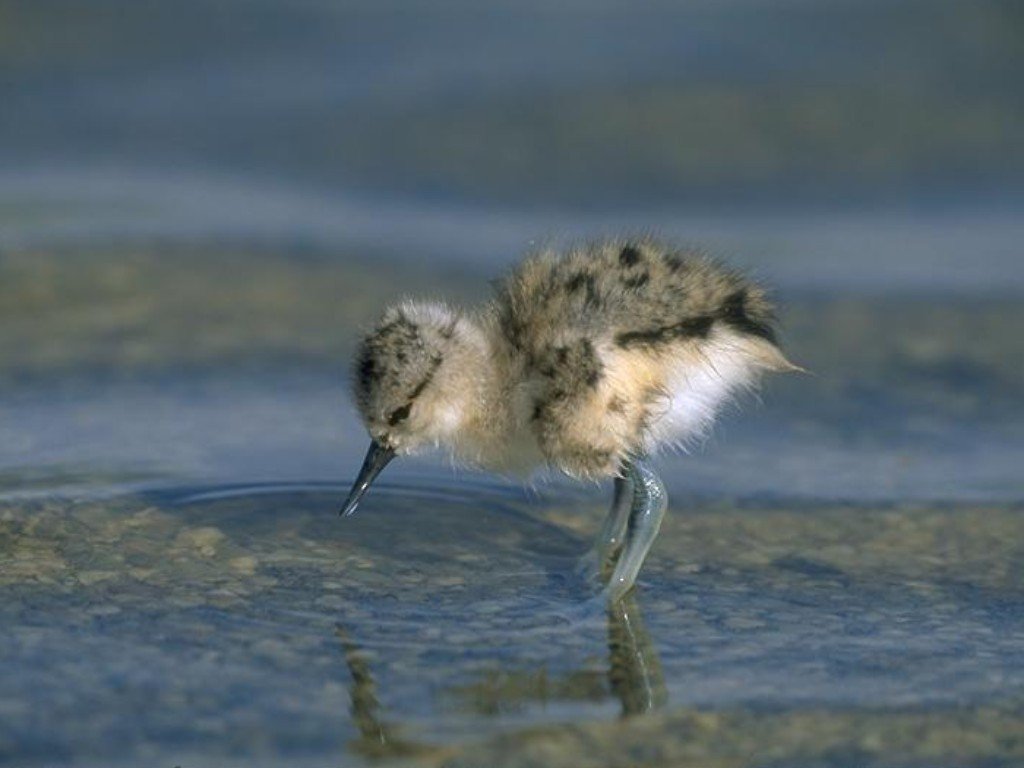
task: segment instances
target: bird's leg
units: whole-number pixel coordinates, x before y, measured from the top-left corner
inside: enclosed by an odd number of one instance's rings
[[[624,545],[633,495],[633,479],[627,475],[615,478],[613,502],[595,544],[598,557],[597,572],[598,576],[604,576],[606,568],[611,569],[618,554]]]
[[[645,458],[639,457],[625,463],[625,475],[631,482],[633,491],[625,534],[625,543],[605,592],[609,603],[616,603],[632,588],[647,555],[658,533],[667,505],[667,496],[663,483],[655,472],[649,467]]]
[[[579,573],[594,578],[604,577],[606,568],[610,568],[610,562],[622,547],[627,529],[633,496],[633,481],[631,475],[625,474],[621,477],[616,477],[614,483],[614,495],[612,504],[593,546],[581,559],[579,565]]]

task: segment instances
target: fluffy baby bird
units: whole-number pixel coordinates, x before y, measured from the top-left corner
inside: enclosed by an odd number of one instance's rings
[[[655,240],[604,241],[577,246],[565,252],[545,250],[528,257],[497,286],[495,296],[481,308],[467,313],[439,303],[409,301],[389,308],[358,348],[353,371],[354,398],[373,443],[341,514],[350,515],[374,479],[391,459],[430,446],[447,447],[458,461],[504,473],[527,474],[539,467],[552,467],[576,478],[614,478],[614,502],[595,545],[582,562],[594,576],[611,573],[604,590],[607,601],[618,602],[632,587],[659,528],[668,501],[663,485],[647,459],[659,449],[682,445],[705,434],[723,405],[737,392],[754,386],[763,372],[796,370],[777,346],[773,309],[761,287],[695,252],[673,249]]]

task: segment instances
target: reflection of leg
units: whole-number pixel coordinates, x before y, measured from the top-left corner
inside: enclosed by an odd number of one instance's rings
[[[593,547],[580,561],[580,571],[585,575],[593,577],[604,577],[618,551],[622,548],[632,504],[633,482],[629,475],[615,478],[613,503],[607,515]]]
[[[633,586],[646,557],[658,533],[667,504],[667,494],[660,479],[643,458],[638,458],[626,464],[626,476],[630,478],[633,488],[633,496],[625,536],[624,546],[607,588],[608,602],[614,602],[622,598]]]
[[[430,764],[435,764],[443,754],[447,756],[448,748],[408,741],[400,737],[401,726],[392,727],[383,722],[380,715],[380,706],[376,693],[376,686],[371,668],[363,651],[351,638],[342,626],[337,625],[336,634],[342,645],[345,661],[352,679],[350,690],[352,720],[359,731],[360,737],[349,744],[352,750],[374,761],[383,758],[402,757],[429,758]]]
[[[608,606],[608,637],[610,657],[609,672],[609,682],[612,691],[621,702],[623,716],[645,713],[663,705],[667,698],[662,672],[657,654],[645,630],[641,614],[633,596],[629,595],[617,602]]]
[[[370,667],[363,652],[349,637],[342,627],[338,626],[335,631],[342,644],[346,664],[352,678],[352,684],[350,690],[352,718],[361,735],[361,744],[377,748],[388,745],[390,739],[389,729],[379,718],[379,702],[376,695],[376,687]]]

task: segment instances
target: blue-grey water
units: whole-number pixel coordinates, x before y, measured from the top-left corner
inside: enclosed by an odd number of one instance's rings
[[[1012,2],[932,2],[521,4],[318,2],[0,1],[0,596],[0,765],[23,766],[526,766],[1014,766],[1024,761],[1024,181],[1021,14]],[[627,230],[701,246],[748,270],[775,289],[787,352],[811,374],[776,378],[725,414],[712,437],[686,454],[657,458],[671,495],[670,512],[634,596],[609,612],[574,567],[599,525],[612,489],[541,475],[527,485],[448,465],[439,455],[394,464],[351,520],[335,515],[367,444],[347,393],[348,362],[356,337],[385,303],[416,292],[471,304],[526,249]]]

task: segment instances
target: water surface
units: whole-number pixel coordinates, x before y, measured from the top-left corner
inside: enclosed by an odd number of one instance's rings
[[[470,483],[457,494],[436,486],[384,486],[345,526],[332,514],[344,486],[286,485],[159,490],[99,500],[4,503],[6,665],[0,745],[20,764],[129,764],[157,754],[181,764],[216,765],[227,761],[356,764],[372,758],[411,758],[422,764],[515,762],[538,749],[554,764],[572,765],[595,725],[656,710],[659,720],[626,720],[622,756],[640,747],[660,756],[720,756],[731,749],[721,740],[742,739],[754,750],[793,749],[793,759],[839,761],[937,757],[934,744],[912,740],[893,723],[940,738],[967,765],[1020,751],[1024,624],[1020,611],[1022,519],[1019,508],[741,508],[700,504],[669,518],[636,596],[607,614],[572,568],[587,542],[599,504],[579,494],[544,504],[507,490]],[[784,735],[802,720],[817,723],[794,746]],[[514,747],[501,737],[519,733]]]
[[[395,465],[353,519],[335,515],[367,441],[346,396],[347,362],[357,326],[398,290],[390,267],[376,269],[315,252],[286,262],[270,252],[125,247],[10,256],[4,263],[6,323],[0,451],[0,583],[4,589],[0,757],[16,765],[129,765],[150,761],[187,765],[357,765],[380,760],[417,765],[615,764],[642,756],[654,765],[1008,765],[1020,758],[1024,643],[1021,459],[1019,303],[998,298],[856,296],[841,300],[793,290],[785,311],[788,346],[817,375],[782,379],[729,413],[715,437],[688,455],[659,458],[673,496],[670,514],[633,599],[611,613],[592,601],[596,589],[574,571],[609,501],[610,489],[542,478],[530,489],[426,459]],[[404,278],[423,290],[471,301],[487,291],[472,274],[410,273]]]

